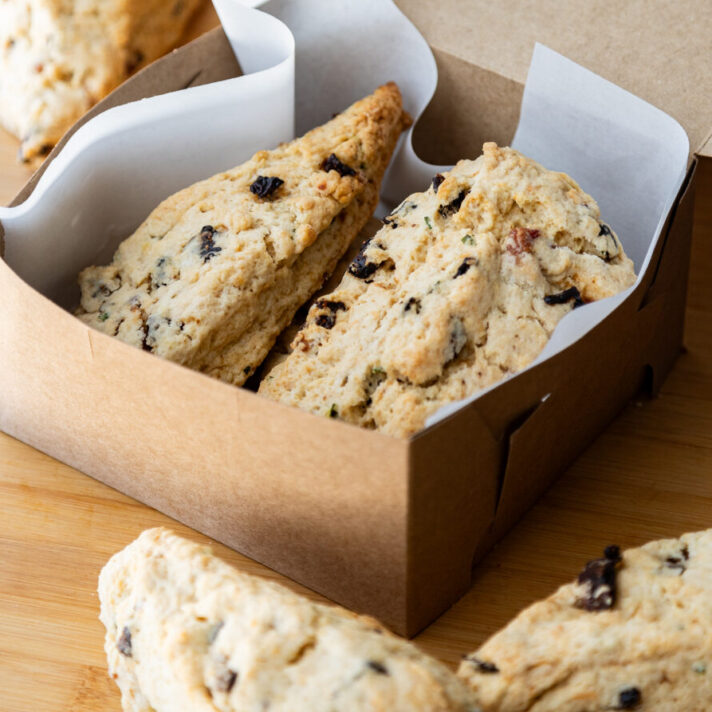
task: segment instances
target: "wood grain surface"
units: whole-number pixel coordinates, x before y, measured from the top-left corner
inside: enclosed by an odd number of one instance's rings
[[[453,665],[526,605],[574,577],[585,560],[596,557],[609,542],[631,547],[652,539],[712,526],[712,284],[708,276],[712,273],[712,161],[707,161],[700,173],[686,329],[687,352],[682,354],[657,399],[631,403],[476,570],[470,592],[415,640],[424,650]],[[107,676],[103,646],[103,628],[98,620],[97,575],[108,558],[148,527],[165,524],[181,534],[203,542],[206,538],[141,504],[7,436],[0,433],[0,708],[1,712],[120,711],[117,689]],[[0,131],[0,203],[6,204],[29,176],[29,170],[15,163],[17,141]],[[244,571],[272,578],[317,599],[316,595],[217,543],[215,552]],[[191,34],[196,35],[216,24],[211,9],[197,19]]]

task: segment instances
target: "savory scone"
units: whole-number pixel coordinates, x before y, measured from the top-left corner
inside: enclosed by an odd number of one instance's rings
[[[20,160],[30,161],[47,154],[71,125],[95,103],[116,87],[131,73],[157,58],[177,44],[191,16],[205,0],[27,0],[6,0],[0,3],[0,124],[21,139]]]
[[[582,304],[615,294],[635,283],[634,268],[612,230],[600,220],[597,204],[567,175],[550,171],[512,149],[486,143],[481,158],[461,161],[446,175],[437,175],[428,191],[409,196],[385,221],[381,231],[365,243],[335,292],[318,299],[311,308],[305,326],[292,341],[292,353],[265,376],[259,390],[260,394],[307,410],[399,436],[409,436],[424,426],[426,418],[446,403],[467,397],[526,366],[540,353],[562,316]]]
[[[529,607],[461,664],[458,674],[476,693],[484,712],[596,712],[631,709],[664,712],[705,712],[712,709],[712,529],[674,539],[656,541],[621,554],[617,546],[607,547],[602,558],[589,562],[574,584],[565,585],[550,597]]]
[[[257,154],[246,163],[188,187],[165,200],[118,249],[110,266],[86,268],[80,275],[81,299],[80,318],[91,326],[128,343],[240,386],[263,360],[281,330],[290,322],[298,308],[317,290],[376,208],[381,180],[400,133],[408,122],[397,86],[391,83],[362,99],[324,125],[287,144]]]
[[[106,564],[99,578],[100,618],[106,628],[105,646],[110,673],[120,687],[124,712],[258,712],[383,711],[394,712],[477,712],[472,693],[444,666],[384,629],[377,621],[338,608],[314,603],[276,584],[239,572],[210,554],[210,550],[161,529],[148,530]]]

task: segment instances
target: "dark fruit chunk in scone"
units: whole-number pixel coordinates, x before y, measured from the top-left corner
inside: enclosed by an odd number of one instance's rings
[[[121,634],[117,642],[117,648],[121,654],[128,657],[132,657],[132,646],[131,633],[128,627],[124,626]]]
[[[346,305],[341,301],[332,301],[324,299],[319,299],[315,304],[316,309],[325,310],[323,313],[318,314],[316,321],[317,325],[330,330],[335,325],[337,311],[346,311]]]
[[[204,263],[209,261],[215,255],[223,249],[215,245],[214,238],[216,231],[212,226],[207,225],[202,228],[199,238],[200,238],[200,255]]]
[[[635,687],[631,687],[623,690],[619,693],[619,701],[617,709],[625,710],[637,708],[643,699],[639,689]]]
[[[281,178],[277,177],[258,176],[256,180],[250,185],[250,191],[258,197],[261,198],[265,198],[272,197],[275,192],[285,183]]]
[[[445,218],[458,212],[468,192],[463,189],[453,200],[446,204],[439,207],[438,212],[440,216]]]
[[[548,295],[544,296],[544,300],[546,304],[551,305],[563,304],[573,300],[573,307],[576,308],[585,304],[577,287],[572,287],[556,294]]]
[[[349,273],[358,278],[365,280],[372,276],[377,269],[384,263],[382,262],[371,262],[366,255],[366,251],[371,243],[370,237],[362,245],[357,255],[351,264],[348,269]]]
[[[576,599],[576,607],[591,611],[597,611],[609,609],[615,605],[616,595],[616,570],[621,561],[620,550],[618,546],[610,546],[605,548],[603,558],[598,559],[588,562],[585,568],[578,577],[578,583],[584,587],[586,594]]]
[[[340,176],[352,176],[356,175],[356,171],[338,159],[334,153],[331,153],[322,165],[323,170],[328,171],[334,170],[339,173]]]
[[[508,252],[514,256],[518,256],[525,252],[530,254],[534,240],[540,236],[540,230],[520,227],[511,229],[509,236],[509,240],[506,247]]]

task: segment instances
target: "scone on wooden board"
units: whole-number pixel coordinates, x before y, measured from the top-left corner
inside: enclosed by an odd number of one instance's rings
[[[191,17],[205,0],[90,0],[83,2],[60,0],[7,0],[0,3],[0,125],[21,139],[19,158],[24,161],[33,161],[46,155],[69,127],[97,102],[116,87],[133,72],[149,63],[177,45]]]
[[[90,326],[157,355],[240,386],[265,357],[281,330],[291,321],[297,309],[320,287],[340,258],[375,210],[382,178],[400,134],[410,120],[402,109],[400,91],[390,82],[324,124],[290,143],[257,154],[248,162],[186,188],[165,200],[119,247],[110,266],[86,268],[80,275],[81,307],[77,315]]]
[[[597,203],[566,174],[550,171],[512,149],[487,143],[477,161],[461,160],[449,173],[436,176],[428,190],[409,196],[386,220],[381,230],[364,245],[337,289],[313,303],[305,326],[292,341],[292,353],[265,376],[259,390],[260,394],[307,410],[406,438],[422,428],[427,418],[446,403],[466,397],[524,368],[536,358],[563,316],[580,305],[615,294],[635,283],[634,268],[613,231],[600,218]]]
[[[334,607],[315,603],[279,585],[239,572],[210,554],[210,549],[181,538],[164,529],[148,530],[106,564],[99,577],[100,617],[106,628],[105,646],[110,673],[120,687],[124,712],[199,712],[326,711],[477,712],[473,693],[444,666],[386,630],[377,621]]]
[[[708,712],[712,707],[712,530],[657,541],[621,553],[616,546],[607,547],[602,558],[588,563],[576,582],[562,587],[548,599],[532,605],[463,661],[457,674],[472,687],[484,712],[594,712],[631,709],[660,712]]]

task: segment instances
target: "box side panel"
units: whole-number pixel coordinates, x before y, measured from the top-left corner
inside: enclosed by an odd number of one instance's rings
[[[538,375],[536,379],[550,395],[542,391],[539,405],[522,421],[516,422],[502,433],[504,457],[500,467],[503,474],[502,486],[494,529],[485,544],[477,550],[477,558],[512,526],[574,458],[590,443],[639,388],[645,378],[645,354],[639,349],[641,339],[649,343],[648,331],[654,326],[650,319],[663,316],[656,310],[638,316],[633,309],[625,309],[615,313],[604,322],[605,328],[597,329],[567,351],[567,358],[561,360],[558,366]]]
[[[423,435],[411,441],[408,540],[408,635],[415,635],[466,592],[471,583],[471,565],[475,545],[485,535],[493,519],[497,486],[498,444],[476,411],[470,410],[466,416],[441,423]]]
[[[156,358],[92,330],[29,288],[0,260],[0,428],[11,435],[164,512],[349,607],[376,615],[397,629],[404,630],[405,604],[407,473],[407,443],[284,406]]]
[[[654,314],[657,310],[664,314],[662,322],[654,321],[652,331],[655,344],[650,351],[653,356],[650,362],[652,373],[651,392],[656,394],[678,356],[683,339],[685,322],[685,311],[689,273],[691,245],[694,219],[694,205],[697,195],[698,175],[702,166],[697,162],[691,167],[683,197],[673,210],[669,231],[665,236],[661,258],[655,266],[651,284],[640,306],[641,312],[651,310]],[[675,253],[679,254],[678,259],[671,259]],[[668,248],[668,243],[674,247]]]

